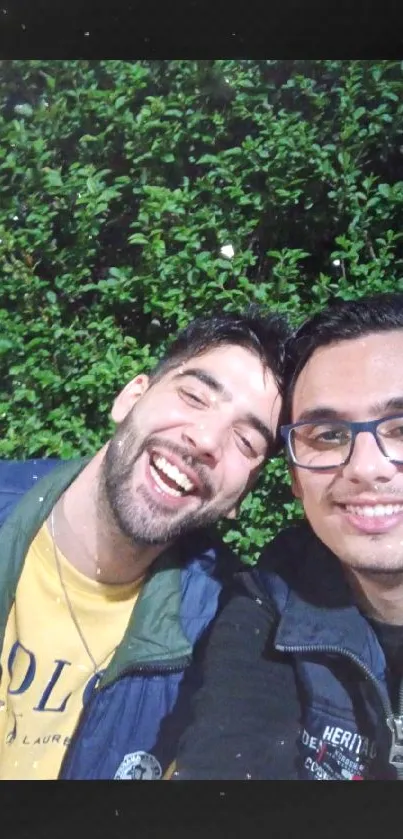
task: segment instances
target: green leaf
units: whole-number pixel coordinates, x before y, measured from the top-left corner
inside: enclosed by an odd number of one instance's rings
[[[216,164],[218,159],[216,155],[209,154],[205,154],[198,158],[197,163],[198,165],[205,164]]]
[[[384,197],[388,199],[390,198],[391,194],[391,188],[388,184],[382,183],[378,185],[377,191]]]
[[[148,244],[148,240],[146,236],[144,234],[138,233],[133,233],[135,234],[131,234],[128,238],[128,242],[131,244],[140,244],[144,245]]]
[[[59,170],[53,170],[48,169],[45,172],[46,181],[49,187],[54,187],[58,188],[63,186],[63,183],[60,172]]]

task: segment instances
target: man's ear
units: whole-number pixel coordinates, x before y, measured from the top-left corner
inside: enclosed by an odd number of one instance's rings
[[[149,377],[144,374],[140,374],[130,381],[120,392],[114,401],[111,412],[111,416],[114,422],[118,424],[124,419],[137,401],[145,392],[149,385]]]

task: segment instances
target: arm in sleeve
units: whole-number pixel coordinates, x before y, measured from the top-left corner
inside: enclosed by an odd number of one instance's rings
[[[294,671],[290,661],[274,650],[273,638],[277,622],[276,612],[270,602],[264,603],[238,586],[214,623],[201,664],[202,683],[193,700],[192,719],[180,740],[173,780],[244,779],[296,779],[296,739],[299,727],[299,706]]]

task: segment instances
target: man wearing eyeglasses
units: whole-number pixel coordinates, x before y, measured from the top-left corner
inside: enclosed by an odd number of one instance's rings
[[[304,323],[291,341],[285,419],[281,432],[286,444],[293,490],[304,506],[306,520],[279,534],[266,548],[256,568],[242,575],[233,597],[215,625],[206,662],[204,684],[195,703],[195,721],[182,739],[175,778],[183,779],[222,778],[328,780],[403,780],[403,293],[370,296],[354,302],[338,301]]]

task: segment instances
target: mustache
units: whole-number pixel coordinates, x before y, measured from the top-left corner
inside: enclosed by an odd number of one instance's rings
[[[130,466],[131,470],[138,458],[145,452],[155,448],[162,448],[168,453],[175,455],[181,459],[185,465],[190,467],[197,477],[204,494],[211,497],[214,492],[214,486],[210,479],[208,472],[204,464],[187,448],[157,436],[150,436],[142,442],[139,448],[132,456]]]

